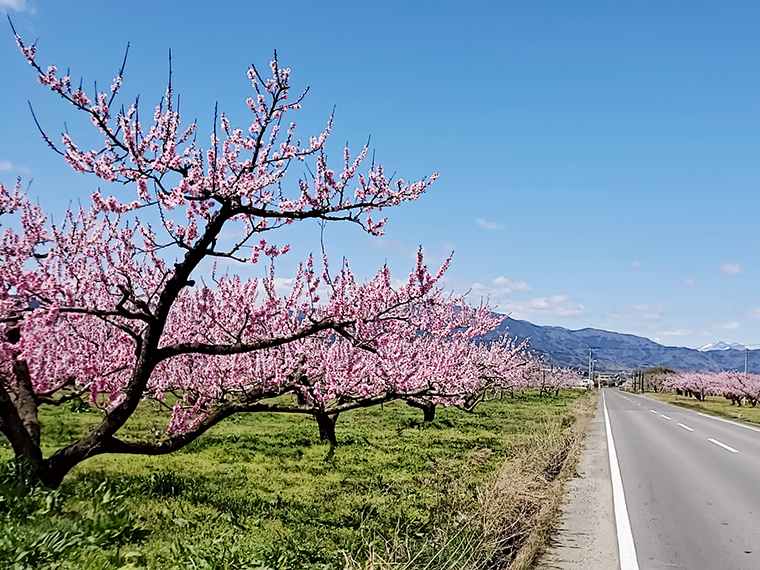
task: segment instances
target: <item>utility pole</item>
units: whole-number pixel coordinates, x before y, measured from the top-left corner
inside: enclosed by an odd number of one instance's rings
[[[593,386],[593,381],[592,360],[592,348],[589,348],[589,362],[588,366],[589,376],[589,381]]]
[[[745,347],[745,371],[744,369],[745,378],[747,377],[748,371],[748,347]]]

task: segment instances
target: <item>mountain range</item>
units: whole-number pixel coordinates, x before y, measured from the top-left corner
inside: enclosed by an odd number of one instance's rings
[[[539,326],[526,321],[508,318],[498,328],[486,335],[486,340],[497,338],[506,334],[521,341],[528,339],[531,352],[542,355],[553,365],[588,369],[589,349],[599,372],[618,372],[663,365],[676,370],[712,371],[729,370],[745,370],[745,350],[721,343],[714,343],[713,350],[708,346],[698,349],[662,345],[644,337],[592,328],[574,330],[553,326]],[[760,373],[760,352],[756,350],[747,350],[748,372]]]

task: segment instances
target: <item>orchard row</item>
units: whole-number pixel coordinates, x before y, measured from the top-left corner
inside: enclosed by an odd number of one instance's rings
[[[478,340],[503,322],[484,302],[472,307],[465,298],[446,293],[442,279],[450,263],[429,272],[420,249],[414,269],[399,285],[384,266],[370,279],[359,283],[346,262],[332,272],[326,257],[304,259],[285,294],[276,288],[275,260],[289,251],[288,245],[274,245],[268,236],[305,221],[352,223],[373,236],[383,234],[385,209],[419,198],[437,175],[413,183],[387,176],[382,166],[368,160],[367,145],[355,155],[346,147],[339,168],[329,167],[325,147],[333,122],[303,144],[287,116],[300,109],[304,94],[291,94],[290,71],[273,58],[266,78],[254,66],[248,71],[250,123],[234,128],[223,113],[217,117],[206,148],[198,142],[196,124],[182,125],[172,83],[151,113],[140,115],[138,102],[118,106],[123,67],[107,91],[89,94],[54,66],[43,68],[36,60],[36,48],[17,37],[18,45],[42,84],[75,109],[95,128],[101,142],[88,149],[64,133],[58,142],[41,130],[45,142],[76,171],[98,177],[115,195],[93,192],[89,206],[67,211],[54,223],[16,187],[0,186],[0,221],[4,228],[0,250],[0,429],[10,442],[18,459],[28,464],[43,483],[55,487],[76,464],[101,453],[166,454],[186,446],[223,419],[238,413],[269,411],[312,414],[319,421],[322,436],[334,442],[334,422],[341,411],[402,399],[432,415],[436,405],[472,407],[495,394],[532,387],[547,392],[574,385],[578,374],[568,370],[551,370],[508,336],[487,344]],[[42,452],[39,406],[58,406],[82,398],[103,411],[100,423],[45,458]],[[122,428],[145,399],[165,405],[169,421],[153,437],[139,441],[124,436]],[[265,265],[262,278],[250,279],[216,270],[218,260],[236,267]],[[302,161],[310,175],[290,183],[289,168]]]
[[[662,384],[663,388],[694,397],[701,402],[706,396],[715,395],[723,396],[740,405],[743,401],[750,404],[754,407],[760,398],[760,375],[733,371],[724,371],[720,372],[678,372],[666,375],[663,379]]]

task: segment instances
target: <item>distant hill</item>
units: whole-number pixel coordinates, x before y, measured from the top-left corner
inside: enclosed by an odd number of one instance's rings
[[[589,348],[591,348],[597,371],[624,371],[655,366],[665,366],[678,370],[744,370],[745,351],[733,348],[720,348],[716,350],[700,350],[681,347],[665,346],[643,337],[591,328],[573,330],[551,326],[539,326],[526,321],[507,318],[500,328],[486,335],[486,340],[502,336],[507,330],[510,337],[516,337],[521,341],[529,337],[531,350],[546,357],[553,365],[588,368]],[[749,350],[749,372],[760,373],[760,351]]]

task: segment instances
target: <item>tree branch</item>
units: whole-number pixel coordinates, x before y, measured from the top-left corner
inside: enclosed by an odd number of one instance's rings
[[[321,320],[302,328],[294,333],[277,337],[263,339],[249,343],[236,343],[227,345],[206,343],[180,343],[164,347],[158,350],[156,355],[157,363],[175,356],[185,354],[230,355],[244,353],[281,346],[313,335],[319,332],[332,329],[337,331],[339,327],[351,325],[354,321],[347,321],[339,323],[331,320]]]

